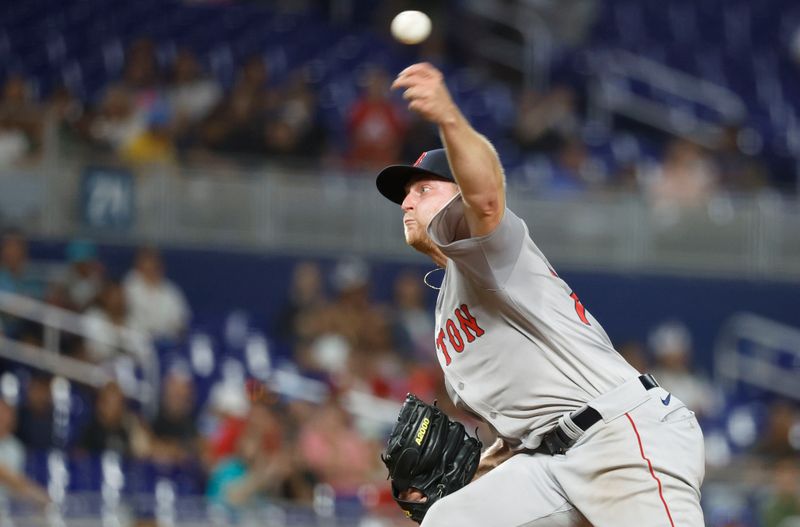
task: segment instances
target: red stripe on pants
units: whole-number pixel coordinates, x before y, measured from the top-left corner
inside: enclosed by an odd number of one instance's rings
[[[626,415],[631,425],[636,436],[640,451],[641,456],[647,463],[652,478],[657,482],[658,488],[659,496],[663,504],[670,523],[671,527],[676,527],[672,519],[670,511],[663,495],[662,483],[655,473],[650,459],[646,457],[640,435],[634,422],[630,415],[627,412]]]

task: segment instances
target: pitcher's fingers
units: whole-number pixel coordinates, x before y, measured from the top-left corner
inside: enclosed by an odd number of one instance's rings
[[[394,89],[408,87],[423,83],[428,82],[429,77],[425,77],[418,74],[411,74],[413,75],[401,76],[403,77],[398,76],[393,82],[390,89]]]
[[[429,82],[433,80],[437,80],[443,78],[440,72],[425,62],[424,64],[417,64],[410,67],[405,70],[398,75],[392,85],[392,88],[405,86],[409,83],[420,82]]]
[[[434,66],[427,62],[422,62],[420,63],[416,63],[409,66],[403,70],[398,74],[398,77],[420,73],[424,75],[431,75],[435,71],[437,71]]]
[[[402,78],[398,76],[392,83],[390,87],[392,90],[400,88],[407,88],[414,84],[414,80],[407,77]]]
[[[413,111],[421,113],[425,113],[429,107],[427,101],[416,99],[409,103],[408,108]]]
[[[427,96],[427,90],[423,87],[417,86],[413,86],[404,91],[403,96],[404,100],[411,100],[423,98]]]

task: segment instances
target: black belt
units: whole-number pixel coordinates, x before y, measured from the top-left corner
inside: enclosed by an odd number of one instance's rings
[[[546,453],[552,455],[565,453],[575,442],[562,428],[560,424],[544,434],[540,448]],[[598,411],[587,405],[571,414],[569,419],[584,432],[602,419]],[[644,374],[637,377],[646,390],[649,390],[660,386],[653,376],[649,374]]]

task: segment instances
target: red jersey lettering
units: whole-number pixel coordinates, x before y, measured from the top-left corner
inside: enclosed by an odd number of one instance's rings
[[[450,365],[452,359],[445,339],[445,337],[457,354],[465,351],[467,344],[473,342],[478,338],[484,335],[485,331],[479,324],[476,318],[470,312],[467,304],[462,304],[454,310],[453,316],[447,319],[442,323],[437,335],[436,342],[437,349],[440,350],[445,360],[445,365]]]
[[[586,325],[590,325],[590,323],[586,316],[585,309],[583,305],[580,301],[576,293],[572,292],[569,297],[575,301],[575,309],[578,316],[582,322]]]
[[[456,326],[452,319],[448,319],[446,325],[447,330],[448,338],[451,344],[454,348],[456,352],[461,353],[464,349],[464,343],[459,331]]]
[[[466,336],[468,343],[474,341],[476,337],[479,337],[483,335],[485,331],[479,326],[476,319],[470,313],[467,304],[462,304],[459,308],[455,310],[455,314],[459,322],[461,330]]]
[[[449,354],[446,346],[444,342],[445,336],[444,330],[440,330],[437,336],[436,341],[437,348],[439,348],[445,358],[446,365],[449,365],[451,362],[451,358]]]

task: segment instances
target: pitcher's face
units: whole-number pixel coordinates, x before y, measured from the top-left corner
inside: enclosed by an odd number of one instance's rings
[[[455,183],[436,178],[429,178],[421,177],[410,181],[406,189],[406,196],[401,206],[404,213],[403,221],[405,238],[408,245],[417,248],[430,242],[427,233],[427,227],[434,216],[459,190]]]

